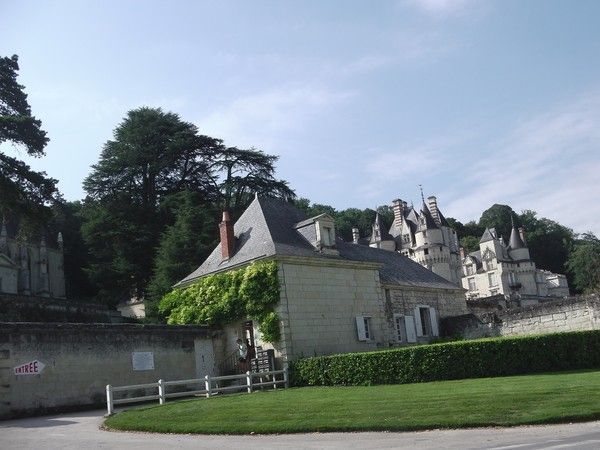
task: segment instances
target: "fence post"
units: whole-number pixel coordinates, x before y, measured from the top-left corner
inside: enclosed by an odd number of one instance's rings
[[[250,393],[252,392],[252,373],[251,371],[247,371],[246,374],[247,388],[247,392]]]
[[[112,415],[114,411],[113,410],[113,394],[112,389],[110,385],[106,385],[106,393],[107,409],[107,413],[108,415]]]
[[[158,388],[159,400],[159,404],[162,405],[166,402],[165,391],[165,386],[163,383],[165,382],[161,379],[159,379],[158,382]]]
[[[212,389],[210,375],[206,375],[205,378],[205,384],[206,396],[208,399],[211,395],[211,387]]]
[[[284,380],[284,387],[287,388],[289,387],[289,378],[288,369],[288,365],[287,361],[284,365],[283,370],[284,370],[283,374]]]

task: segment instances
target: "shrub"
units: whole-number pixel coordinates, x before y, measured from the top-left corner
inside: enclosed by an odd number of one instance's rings
[[[294,385],[351,385],[396,384],[442,380],[501,376],[600,367],[600,330],[527,336],[496,338],[426,345],[387,350],[316,357],[298,360],[291,365],[291,379]]]

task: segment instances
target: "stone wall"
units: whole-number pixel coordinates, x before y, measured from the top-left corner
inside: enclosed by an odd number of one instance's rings
[[[167,380],[189,379],[211,374],[214,367],[213,343],[208,328],[196,326],[137,325],[129,324],[61,324],[39,323],[0,323],[0,418],[46,412],[68,408],[105,405],[105,386],[109,384],[118,386],[154,382],[161,378]],[[132,362],[133,352],[152,352],[154,369],[148,370],[135,370]],[[38,360],[45,366],[40,374],[15,374],[15,367]]]
[[[433,320],[450,316],[458,316],[467,312],[466,301],[462,290],[417,288],[412,286],[384,286],[386,291],[385,295],[386,303],[385,305],[386,317],[390,330],[395,330],[396,326],[394,319],[394,315],[403,315],[414,316],[416,307],[426,306],[434,308],[438,317]],[[417,343],[427,343],[437,336],[417,336]],[[395,341],[397,333],[393,333],[393,341]],[[405,336],[401,342],[406,343]]]
[[[41,297],[6,294],[0,294],[0,322],[60,322],[83,323],[113,323],[124,322],[123,318],[119,312],[109,310],[106,305]]]
[[[525,307],[481,313],[476,311],[472,314],[449,318],[443,321],[444,334],[448,336],[460,335],[466,338],[478,338],[483,337],[524,335],[585,330],[600,329],[600,298],[596,295],[591,295],[543,302],[539,304]]]
[[[390,331],[387,325],[383,308],[382,291],[377,270],[369,265],[347,264],[336,266],[328,260],[327,265],[311,265],[313,259],[294,264],[288,262],[280,263],[279,272],[281,291],[281,300],[277,308],[281,320],[282,342],[275,346],[277,356],[286,357],[291,360],[302,357],[347,352],[373,350],[387,346],[390,339]],[[356,316],[370,317],[371,339],[364,341],[358,340]],[[268,344],[261,343],[259,339],[257,344],[269,349]]]

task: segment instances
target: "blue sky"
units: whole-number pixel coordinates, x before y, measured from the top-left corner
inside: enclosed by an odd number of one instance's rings
[[[197,125],[202,133],[223,139],[228,146],[255,147],[279,156],[278,176],[289,181],[300,196],[338,207],[373,207],[398,198],[419,201],[418,185],[422,183],[426,195],[436,194],[444,214],[465,221],[478,218],[483,210],[495,203],[507,203],[517,210],[530,209],[582,232],[600,230],[600,1],[441,0],[354,1],[174,1],[0,1],[0,55],[19,54],[21,69],[20,82],[25,85],[35,115],[40,118],[51,139],[45,158],[28,162],[61,181],[59,185],[67,200],[83,198],[81,184],[113,130],[129,109],[145,105],[162,107]]]

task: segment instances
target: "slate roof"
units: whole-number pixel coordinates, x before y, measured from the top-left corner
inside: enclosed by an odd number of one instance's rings
[[[482,243],[490,241],[495,239],[496,233],[495,228],[491,228],[491,229],[486,228],[479,242]]]
[[[427,229],[434,229],[439,228],[432,215],[429,209],[425,203],[423,203],[421,212],[425,219],[425,224],[426,222]]]
[[[383,265],[380,271],[381,281],[389,283],[413,286],[454,289],[460,288],[399,253],[346,242],[341,239],[336,239],[336,245],[339,255],[329,255],[318,252],[296,228],[300,225],[310,224],[312,219],[307,219],[304,213],[291,204],[277,199],[257,197],[234,224],[234,233],[237,238],[234,255],[227,261],[222,260],[220,243],[200,267],[177,284],[184,284],[207,274],[235,267],[265,257],[278,255],[285,256],[299,256],[323,259],[379,263]]]
[[[520,236],[520,234],[515,225],[513,223],[513,225],[509,241],[509,249],[515,249],[524,248],[526,247]]]

